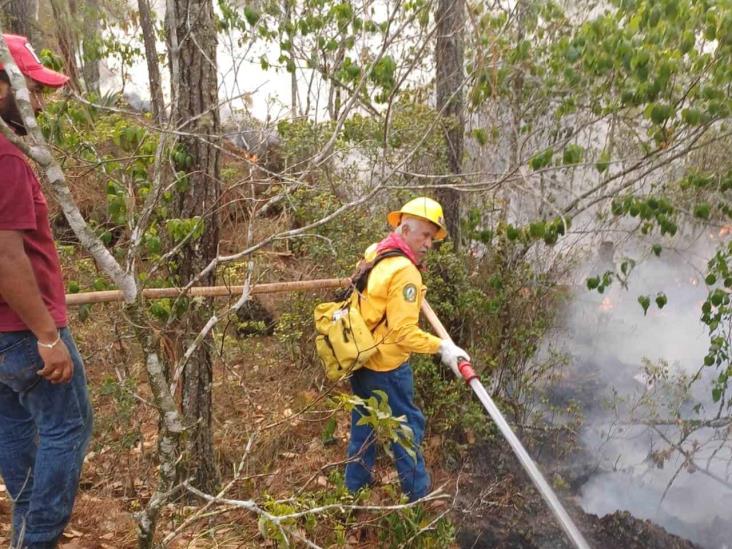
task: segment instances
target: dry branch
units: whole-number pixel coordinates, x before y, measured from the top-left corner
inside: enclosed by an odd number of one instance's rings
[[[339,288],[348,287],[351,283],[350,278],[332,278],[315,280],[258,284],[251,288],[251,295]],[[210,287],[172,288],[150,288],[142,290],[142,297],[146,299],[152,299],[175,298],[185,294],[191,297],[220,297],[241,294],[244,290],[244,286],[208,286]],[[122,292],[118,290],[90,292],[71,294],[66,294],[66,302],[68,306],[77,306],[85,304],[108,302],[118,302],[124,299]]]

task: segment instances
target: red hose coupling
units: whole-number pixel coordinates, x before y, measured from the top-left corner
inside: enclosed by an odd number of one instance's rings
[[[470,362],[466,360],[460,360],[458,363],[458,369],[462,376],[468,384],[474,379],[476,379],[480,376],[477,375]]]

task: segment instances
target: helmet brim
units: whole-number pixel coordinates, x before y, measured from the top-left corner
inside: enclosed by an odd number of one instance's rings
[[[417,218],[422,219],[428,222],[437,227],[438,231],[435,235],[434,240],[438,241],[442,241],[447,237],[447,233],[446,229],[426,218],[415,214],[405,214]],[[393,211],[387,214],[387,221],[389,225],[393,228],[398,227],[401,221],[401,218],[404,214],[400,211]]]

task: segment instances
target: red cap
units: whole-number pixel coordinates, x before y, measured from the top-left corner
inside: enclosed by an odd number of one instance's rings
[[[43,66],[39,58],[26,38],[22,36],[9,34],[2,34],[5,40],[9,50],[15,62],[22,74],[31,79],[45,86],[57,88],[64,85],[68,82],[69,77],[61,73],[54,71]],[[0,62],[0,70],[3,66]]]

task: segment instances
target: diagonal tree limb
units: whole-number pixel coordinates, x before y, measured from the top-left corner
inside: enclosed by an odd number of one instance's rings
[[[137,294],[137,287],[133,275],[124,271],[120,265],[85,221],[78,208],[67,185],[62,169],[51,153],[34,116],[30,101],[30,95],[25,82],[25,78],[17,67],[7,47],[4,37],[0,36],[0,61],[8,75],[24,124],[32,142],[30,146],[20,139],[8,126],[4,121],[0,120],[0,132],[41,167],[51,187],[54,197],[61,207],[68,222],[82,246],[92,255],[103,272],[109,276],[121,290],[127,303],[133,302]]]

